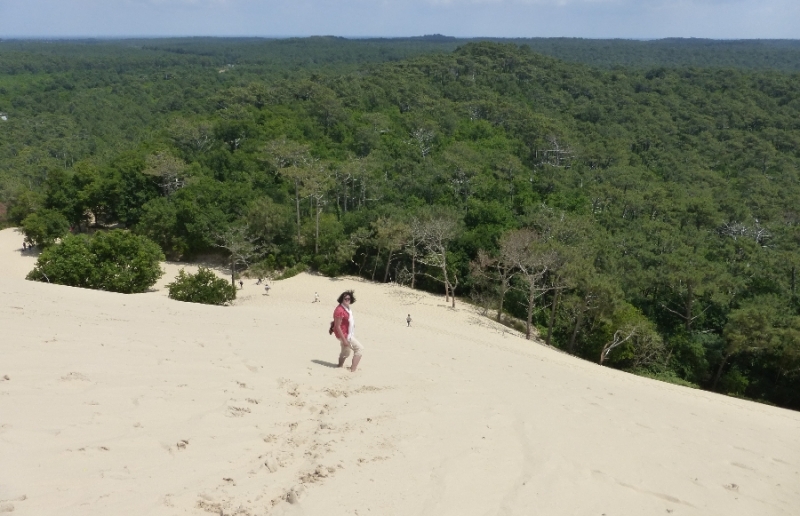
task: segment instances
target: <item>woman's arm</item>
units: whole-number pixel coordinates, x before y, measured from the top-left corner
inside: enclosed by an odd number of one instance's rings
[[[341,324],[344,317],[334,317],[334,332],[337,338],[341,341],[343,345],[348,345],[347,335],[343,334]]]

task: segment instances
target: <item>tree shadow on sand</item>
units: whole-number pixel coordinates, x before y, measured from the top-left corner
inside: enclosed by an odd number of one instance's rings
[[[332,368],[338,368],[338,365],[334,363],[316,359],[310,361],[314,362],[313,363],[327,367]]]

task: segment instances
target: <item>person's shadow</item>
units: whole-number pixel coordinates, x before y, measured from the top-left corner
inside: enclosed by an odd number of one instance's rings
[[[331,368],[336,368],[339,366],[338,365],[334,363],[316,359],[313,359],[312,362],[316,364]]]

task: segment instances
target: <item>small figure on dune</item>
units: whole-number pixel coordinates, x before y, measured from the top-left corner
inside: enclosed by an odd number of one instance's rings
[[[27,245],[25,241],[23,241],[22,248],[23,252],[24,251],[27,249]]]
[[[412,320],[412,319],[409,313],[406,318],[407,326],[408,327],[410,327]]]
[[[271,288],[269,284],[265,284],[265,294],[268,296]]]
[[[257,281],[256,285],[261,285],[262,283],[262,278],[259,277]]]
[[[239,283],[240,289],[243,289],[243,281],[241,280],[239,280]]]
[[[353,355],[350,371],[355,373],[360,362],[364,348],[361,344],[355,337],[355,323],[351,305],[355,302],[354,291],[350,290],[342,293],[337,300],[339,304],[334,311],[333,332],[340,342],[341,349],[338,362],[338,367],[342,368],[352,349]]]
[[[316,303],[320,302],[319,296],[317,292],[315,292],[314,295],[314,301],[313,299],[312,303]]]

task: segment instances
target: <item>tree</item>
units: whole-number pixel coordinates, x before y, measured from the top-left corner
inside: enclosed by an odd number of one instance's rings
[[[165,258],[159,246],[145,237],[121,230],[114,230],[106,232],[98,232],[90,239],[90,250],[94,258],[95,281],[93,288],[115,292],[126,293],[133,293],[144,292],[153,285],[163,274],[160,264]]]
[[[261,197],[249,204],[245,218],[249,229],[248,233],[254,237],[267,252],[271,252],[276,248],[275,241],[287,237],[291,230],[291,208],[275,202],[269,197]]]
[[[375,234],[375,238],[378,248],[378,256],[382,248],[388,252],[383,282],[387,282],[393,255],[402,249],[408,239],[410,231],[409,227],[403,222],[386,217],[382,217],[372,223]],[[375,270],[373,270],[373,279],[374,281]],[[378,259],[376,256],[376,268]]]
[[[616,305],[623,296],[617,285],[613,283],[609,277],[599,274],[590,267],[573,276],[577,287],[564,300],[562,304],[565,308],[571,326],[566,350],[571,354],[578,354],[578,338],[584,328],[589,328],[585,333],[589,335],[599,326],[601,321],[611,319]],[[592,356],[593,352],[584,354],[584,356]]]
[[[14,196],[8,206],[7,218],[10,222],[20,225],[25,218],[31,214],[41,209],[44,203],[44,197],[40,193],[27,189],[22,189]]]
[[[610,339],[601,347],[598,364],[603,365],[613,350],[620,348],[628,348],[628,351],[623,358],[628,359],[634,368],[644,367],[652,363],[659,358],[663,350],[663,341],[652,322],[642,315],[641,311],[626,303],[614,311],[609,323],[610,329],[613,333]]]
[[[508,256],[513,261],[523,285],[522,290],[526,297],[526,339],[532,339],[532,321],[537,299],[551,288],[545,284],[543,280],[545,276],[554,265],[557,259],[556,253],[547,247],[542,241],[539,234],[529,229],[521,229],[509,232],[506,237],[505,244]]]
[[[466,202],[472,194],[474,189],[473,182],[474,178],[478,173],[480,162],[480,155],[464,143],[459,142],[450,146],[444,153],[444,167],[455,199],[461,202]]]
[[[27,279],[71,286],[96,289],[122,293],[141,293],[152,287],[163,274],[160,263],[165,258],[158,246],[147,238],[121,230],[113,230],[108,232],[98,232],[92,237],[81,235],[70,235],[64,238],[61,244],[49,247],[39,256],[35,268],[28,274]]]
[[[754,302],[731,313],[723,333],[726,345],[711,386],[712,391],[716,389],[724,368],[728,361],[735,355],[746,352],[754,353],[766,350],[778,344],[780,335],[774,327],[774,308],[768,302],[763,305]]]
[[[242,265],[247,266],[255,259],[263,255],[261,246],[254,244],[255,238],[249,235],[249,229],[247,225],[231,226],[224,231],[216,234],[217,246],[228,251],[229,255],[229,261],[231,272],[231,284],[235,286],[235,274],[237,265]]]
[[[180,270],[178,275],[173,282],[168,284],[169,297],[179,301],[217,305],[223,305],[232,301],[236,298],[236,288],[217,276],[214,272],[204,266],[200,266],[196,274],[187,274],[184,269]]]
[[[705,307],[697,307],[698,299],[709,298],[717,294],[720,289],[724,275],[720,264],[708,261],[702,254],[703,250],[696,245],[692,246],[681,245],[673,252],[664,257],[664,274],[662,280],[677,298],[674,308],[667,303],[660,304],[664,309],[681,319],[687,334],[692,332],[694,322],[710,308],[713,304],[707,301]]]
[[[306,175],[306,168],[311,159],[308,146],[284,138],[271,141],[266,145],[265,149],[266,159],[273,165],[277,172],[293,182],[295,189],[296,218],[298,241],[300,240],[300,231],[301,227],[300,212],[300,187]]]
[[[441,279],[425,272],[425,276],[440,282],[444,284],[446,302],[452,297],[452,307],[455,308],[455,291],[458,285],[458,277],[455,271],[448,271],[448,249],[450,244],[460,231],[460,220],[456,214],[447,210],[431,210],[420,219],[420,231],[422,244],[426,252],[425,256],[419,260],[424,264],[438,269],[441,273]]]
[[[404,253],[411,259],[411,264],[412,268],[410,274],[411,279],[410,283],[411,289],[415,288],[416,276],[417,276],[416,265],[423,257],[424,224],[418,217],[412,217],[410,221],[408,239],[403,249]]]
[[[177,207],[173,201],[164,197],[159,197],[148,202],[142,206],[141,218],[134,229],[137,233],[145,236],[158,244],[167,255],[173,258],[178,258],[188,251],[188,245],[179,228],[178,213]]]
[[[316,161],[312,161],[307,166],[304,176],[305,189],[312,200],[314,204],[315,231],[314,236],[314,250],[315,254],[319,254],[319,241],[320,215],[322,214],[328,190],[333,187],[333,177],[326,163]]]
[[[344,213],[356,207],[365,207],[368,201],[374,201],[378,198],[373,197],[376,187],[373,180],[380,171],[381,161],[373,155],[359,158],[349,158],[336,169],[337,182],[341,183],[341,188],[337,194],[337,204]]]
[[[86,235],[69,235],[58,245],[47,248],[39,256],[35,267],[25,278],[31,280],[83,288],[94,288],[95,261],[91,253],[89,242],[90,237]]]
[[[501,323],[505,299],[512,286],[512,281],[519,271],[517,264],[521,261],[521,255],[524,251],[519,245],[524,241],[516,237],[514,231],[503,234],[500,241],[500,248],[496,257],[490,256],[485,250],[479,250],[477,258],[473,263],[473,275],[483,275],[491,282],[497,281],[496,287],[498,303],[496,320]]]
[[[143,174],[153,177],[156,184],[161,190],[164,196],[168,197],[185,185],[186,164],[181,160],[163,151],[146,157],[147,167],[143,170]]]
[[[78,225],[84,218],[83,208],[80,204],[78,191],[74,176],[71,172],[61,169],[56,169],[49,172],[45,184],[45,207],[60,213],[68,220],[70,225]]]
[[[47,209],[40,209],[40,210],[27,216],[22,222],[22,230],[26,240],[35,246],[42,247],[49,247],[69,232],[69,222],[61,213],[55,210]]]
[[[199,153],[210,148],[213,142],[213,132],[211,124],[207,122],[203,122],[193,123],[188,120],[180,118],[176,118],[171,123],[169,127],[169,133],[172,140],[177,147],[187,154]]]

